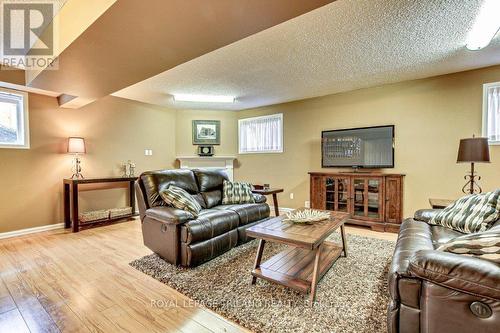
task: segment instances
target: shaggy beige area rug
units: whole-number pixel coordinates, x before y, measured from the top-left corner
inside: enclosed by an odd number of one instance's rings
[[[155,254],[149,255],[131,262],[130,265],[177,290],[199,303],[255,332],[386,332],[386,309],[388,302],[388,295],[386,278],[395,242],[369,238],[348,234],[348,257],[340,257],[318,284],[317,301],[314,307],[310,307],[307,302],[308,296],[258,278],[256,286],[250,284],[251,277],[250,273],[257,249],[257,241],[253,241],[234,249],[215,259],[196,268],[186,269],[176,267],[167,263]],[[267,242],[264,252],[264,260],[284,249],[284,245]],[[338,235],[333,235],[333,241],[339,241]]]

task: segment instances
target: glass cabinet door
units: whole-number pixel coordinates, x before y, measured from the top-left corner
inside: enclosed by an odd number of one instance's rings
[[[382,178],[353,178],[352,191],[353,196],[352,211],[353,217],[363,219],[382,219],[382,192],[381,194],[382,186]]]
[[[329,177],[325,179],[326,203],[325,208],[328,210],[347,212],[348,210],[348,198],[349,182],[348,178]]]
[[[367,180],[368,184],[368,191],[367,214],[368,218],[375,218],[377,219],[381,218],[382,209],[381,199],[382,201],[381,184],[382,180],[376,178]]]

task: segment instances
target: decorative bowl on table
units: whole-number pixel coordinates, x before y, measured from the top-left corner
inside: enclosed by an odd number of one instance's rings
[[[282,220],[282,222],[287,222],[299,224],[312,224],[316,222],[322,221],[330,218],[330,213],[322,211],[310,209],[306,209],[304,210],[299,210],[287,213],[285,219]]]

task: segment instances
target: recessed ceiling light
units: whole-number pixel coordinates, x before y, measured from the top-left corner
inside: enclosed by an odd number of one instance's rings
[[[186,94],[174,94],[174,101],[189,102],[215,103],[234,103],[235,99],[236,98],[232,96],[216,95],[206,95]]]
[[[499,17],[500,13],[500,0],[485,0],[481,8],[478,16],[468,37],[466,44],[466,48],[474,51],[479,50],[487,46],[491,41],[499,30],[500,28],[500,21]]]

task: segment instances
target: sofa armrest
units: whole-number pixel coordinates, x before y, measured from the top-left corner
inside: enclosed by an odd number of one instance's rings
[[[253,197],[255,201],[255,203],[265,203],[267,200],[266,196],[262,195],[263,194],[253,193]]]
[[[465,293],[496,300],[500,300],[500,266],[492,262],[477,258],[434,250],[417,251],[410,259],[409,266],[409,273],[413,276],[433,283],[448,288]]]
[[[417,210],[414,215],[414,219],[418,221],[427,222],[429,222],[435,215],[441,211],[441,209],[420,209],[422,210]]]
[[[182,224],[190,220],[194,219],[194,216],[190,213],[186,211],[179,209],[171,207],[161,206],[153,207],[146,210],[145,215],[148,217],[152,218],[161,222],[172,224]]]

